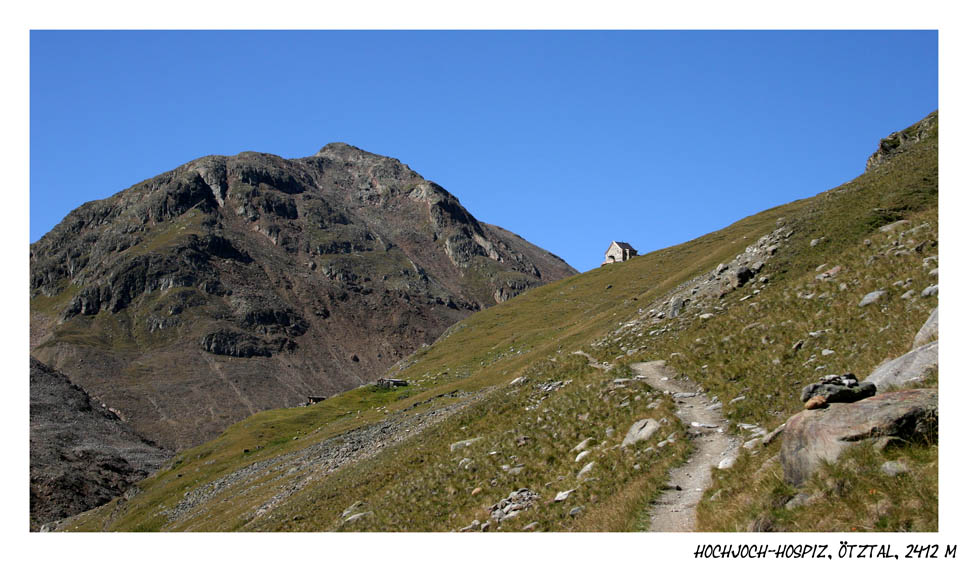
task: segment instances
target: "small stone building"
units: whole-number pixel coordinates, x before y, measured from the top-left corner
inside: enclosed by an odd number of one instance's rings
[[[629,244],[625,242],[612,241],[605,254],[605,260],[602,265],[613,263],[626,261],[632,257],[637,255],[637,251]]]
[[[400,386],[408,386],[408,381],[399,379],[385,378],[379,378],[374,384],[378,387],[390,389]]]

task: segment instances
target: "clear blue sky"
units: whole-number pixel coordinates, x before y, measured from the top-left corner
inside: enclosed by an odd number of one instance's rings
[[[30,47],[30,239],[35,242],[78,204],[99,199],[200,156],[253,150],[293,157],[311,155],[328,142],[341,141],[400,160],[453,193],[480,220],[500,225],[555,253],[583,272],[598,265],[610,240],[628,241],[642,253],[691,239],[767,208],[823,191],[858,176],[879,139],[916,121],[939,106],[937,32],[405,32],[55,32],[33,32]]]

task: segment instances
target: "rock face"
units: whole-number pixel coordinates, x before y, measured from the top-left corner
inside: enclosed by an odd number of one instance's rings
[[[172,454],[139,436],[113,413],[70,382],[66,376],[31,358],[30,363],[30,526],[34,531],[43,524],[94,508],[125,492],[131,485],[159,467]]]
[[[395,160],[335,142],[310,157],[289,160],[262,153],[202,157],[107,198],[82,205],[30,248],[30,284],[32,311],[32,355],[61,370],[85,390],[111,406],[139,432],[168,447],[180,449],[212,437],[228,425],[261,409],[298,405],[308,395],[330,395],[376,379],[397,361],[439,337],[447,327],[477,310],[506,300],[528,289],[576,273],[566,262],[501,228],[479,222],[450,193]]]
[[[879,366],[867,377],[866,382],[873,382],[881,391],[904,385],[910,382],[923,380],[933,371],[938,369],[938,340],[917,348],[902,356],[887,362]]]
[[[870,156],[866,164],[866,171],[870,171],[891,160],[894,156],[907,150],[918,141],[925,137],[933,130],[937,128],[938,114],[936,110],[917,123],[901,131],[892,133],[880,141],[877,151]]]
[[[833,463],[848,446],[869,439],[876,439],[884,437],[895,437],[908,440],[936,441],[938,418],[938,389],[914,389],[887,393],[849,404],[831,404],[828,408],[820,410],[805,410],[791,417],[787,422],[783,434],[780,457],[786,481],[794,485],[799,485],[806,481],[825,461]]]

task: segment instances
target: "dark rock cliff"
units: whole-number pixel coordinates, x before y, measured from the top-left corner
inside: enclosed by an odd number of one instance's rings
[[[66,376],[31,358],[30,363],[30,528],[35,531],[43,524],[91,509],[126,491],[131,485],[159,467],[171,453],[140,437],[104,405],[92,400],[83,390],[70,382]]]

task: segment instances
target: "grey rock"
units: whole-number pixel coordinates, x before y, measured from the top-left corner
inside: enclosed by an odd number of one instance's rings
[[[882,394],[850,404],[835,403],[823,410],[805,410],[793,416],[786,422],[780,456],[785,481],[793,485],[800,485],[826,462],[835,462],[845,449],[864,440],[890,436],[903,439],[936,442],[938,422],[938,389],[913,389]]]
[[[595,465],[594,461],[587,464],[581,469],[577,475],[577,479],[581,480],[583,477],[587,476],[589,472],[593,469]]]
[[[518,512],[529,509],[537,502],[540,497],[539,495],[526,488],[522,488],[511,493],[505,498],[490,507],[490,518],[498,522],[507,518],[516,516]]]
[[[569,512],[569,516],[574,517],[578,516],[583,510],[583,506],[579,506],[572,508]]]
[[[877,391],[877,385],[869,380],[851,387],[844,384],[837,384],[815,383],[805,386],[801,394],[801,401],[805,403],[815,396],[821,396],[825,398],[827,403],[849,403],[864,399],[875,395]]]
[[[576,491],[576,489],[570,489],[558,493],[555,497],[553,502],[557,502],[566,501],[570,496],[570,495]]]
[[[911,221],[905,220],[900,220],[880,227],[879,230],[880,232],[887,233],[893,232],[899,228],[908,224]]]
[[[571,451],[574,452],[580,452],[586,449],[589,445],[594,439],[590,437],[585,439],[575,446]]]
[[[906,464],[900,461],[885,461],[880,467],[880,471],[890,477],[895,477],[909,471],[909,469]]]
[[[914,290],[909,290],[902,294],[900,298],[906,300],[913,298],[916,294]]]
[[[689,301],[679,296],[674,296],[671,301],[669,307],[668,318],[674,318],[679,316],[685,306]]]
[[[931,285],[925,288],[921,293],[921,297],[925,298],[938,295],[939,289],[938,285],[936,283],[935,285]]]
[[[527,525],[522,528],[522,531],[531,531],[537,528],[539,524],[539,522],[537,521],[533,521]]]
[[[349,507],[343,511],[340,517],[342,518],[346,518],[352,514],[356,512],[366,504],[362,501],[357,501]]]
[[[934,341],[915,349],[900,357],[884,363],[878,367],[867,377],[866,381],[872,382],[882,391],[907,384],[911,382],[923,380],[927,375],[938,368],[938,341]]]
[[[633,423],[629,429],[621,445],[627,447],[648,439],[660,428],[660,423],[650,418],[646,418]]]
[[[881,299],[887,292],[883,290],[877,290],[869,293],[865,295],[859,303],[858,307],[864,307],[874,303]]]
[[[344,520],[343,524],[346,525],[353,523],[359,520],[373,515],[373,511],[368,511],[366,512],[358,513],[350,516]]]
[[[731,287],[735,289],[744,285],[754,277],[754,273],[746,266],[739,266],[738,268],[727,275],[727,279]]]
[[[938,319],[938,308],[936,307],[931,313],[916,335],[911,349],[919,347],[938,339],[938,328],[939,324]]]
[[[790,510],[809,504],[812,497],[811,495],[803,492],[797,494],[784,505],[785,509]]]
[[[468,447],[477,441],[481,440],[481,437],[473,438],[456,442],[450,445],[450,451],[454,452],[460,449]]]

